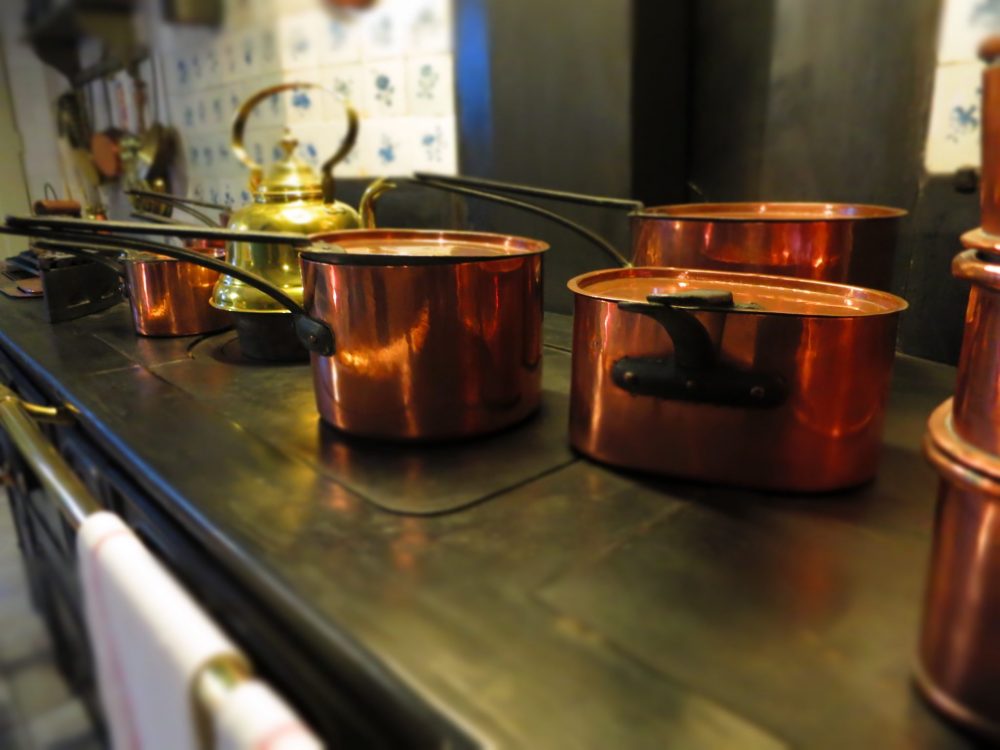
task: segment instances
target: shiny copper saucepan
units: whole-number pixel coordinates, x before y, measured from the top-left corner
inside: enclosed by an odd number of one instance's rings
[[[509,193],[545,199],[629,210],[632,224],[631,265],[676,267],[771,274],[890,290],[899,219],[907,213],[901,209],[872,205],[833,203],[748,202],[688,204],[647,207],[637,201],[603,198],[482,179],[418,173],[416,179],[443,189],[448,186]]]
[[[570,423],[570,443],[586,455],[617,466],[711,482],[788,491],[827,491],[869,481],[876,473],[893,358],[897,319],[907,302],[889,293],[836,284],[762,275],[668,268],[630,268],[591,272],[568,282],[575,296]]]
[[[492,432],[522,420],[539,408],[542,366],[541,335],[542,310],[541,255],[549,246],[535,240],[484,233],[408,230],[358,230],[316,236],[300,256],[305,292],[301,305],[268,281],[242,268],[174,246],[105,233],[60,231],[60,240],[98,249],[117,248],[152,252],[226,273],[270,296],[294,314],[296,335],[311,353],[314,385],[320,415],[330,424],[351,434],[382,439],[443,440]],[[22,222],[21,232],[41,236],[45,228],[27,229]]]

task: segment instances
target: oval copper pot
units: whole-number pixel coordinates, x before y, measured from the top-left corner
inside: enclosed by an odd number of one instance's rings
[[[893,360],[897,319],[907,303],[891,294],[848,286],[771,276],[673,268],[635,268],[593,272],[572,279],[568,286],[575,295],[569,440],[576,449],[597,460],[620,467],[717,483],[785,491],[828,491],[869,481],[877,470],[883,422]]]

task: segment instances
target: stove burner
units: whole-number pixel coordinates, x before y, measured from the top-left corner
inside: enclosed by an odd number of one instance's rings
[[[280,362],[259,360],[248,357],[242,351],[237,333],[233,330],[228,330],[221,333],[206,335],[195,340],[188,349],[188,357],[195,360],[213,360],[224,364],[243,367],[276,367],[303,366],[303,362]]]

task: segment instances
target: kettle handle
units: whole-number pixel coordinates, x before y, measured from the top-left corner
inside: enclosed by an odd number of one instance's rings
[[[316,83],[310,82],[288,82],[264,88],[256,92],[241,104],[233,120],[231,131],[231,146],[234,154],[250,171],[250,188],[256,190],[262,180],[263,167],[250,156],[244,145],[245,130],[248,117],[259,104],[273,95],[286,91],[304,89],[312,89],[324,92],[337,98],[344,107],[348,122],[347,130],[337,152],[323,163],[321,170],[324,199],[329,202],[333,197],[333,167],[348,155],[356,143],[359,129],[359,118],[356,110],[348,100]]]

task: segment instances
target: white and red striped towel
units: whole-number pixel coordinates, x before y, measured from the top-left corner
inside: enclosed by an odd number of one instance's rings
[[[217,736],[199,737],[193,682],[201,667],[218,657],[242,658],[238,650],[126,525],[114,514],[101,512],[86,518],[78,533],[77,548],[88,630],[96,665],[101,699],[114,750],[202,750],[206,744],[233,750],[285,750],[322,747],[314,739],[312,744],[277,744],[281,737],[312,737],[288,708],[259,683],[250,683],[225,696],[210,718]],[[212,727],[202,727],[211,735]]]

